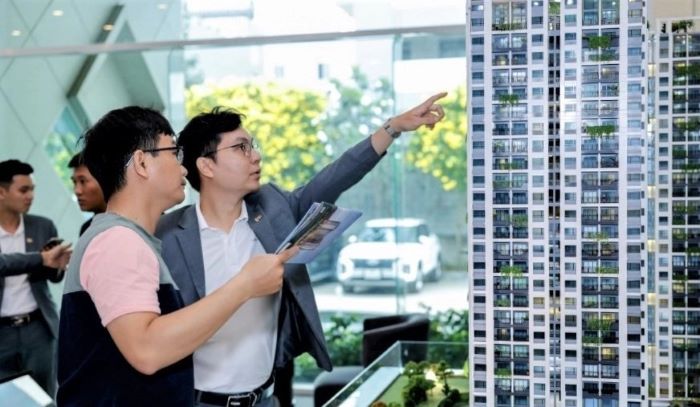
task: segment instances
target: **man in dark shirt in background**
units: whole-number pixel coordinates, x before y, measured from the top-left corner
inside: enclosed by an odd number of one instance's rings
[[[74,187],[73,189],[80,207],[81,211],[87,212],[91,212],[95,215],[105,212],[106,204],[102,190],[99,184],[92,175],[83,160],[81,151],[72,157],[68,165],[73,171],[71,177]],[[80,231],[81,236],[90,225],[94,216],[82,224]]]

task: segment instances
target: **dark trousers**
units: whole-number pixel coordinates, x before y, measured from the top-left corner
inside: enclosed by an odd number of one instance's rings
[[[290,361],[284,368],[277,368],[275,371],[275,385],[274,394],[279,401],[280,406],[285,407],[293,407],[293,389],[294,367],[294,362]]]
[[[51,334],[48,327],[44,321],[39,319],[18,327],[8,326],[0,326],[0,377],[4,377],[25,371],[31,371],[31,376],[51,397],[55,399],[56,387],[56,363],[55,354],[56,340]]]

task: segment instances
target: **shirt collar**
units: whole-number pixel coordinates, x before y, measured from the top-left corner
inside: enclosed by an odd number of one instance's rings
[[[201,210],[200,202],[197,202],[195,205],[196,214],[200,231],[206,230],[208,229],[213,230],[217,230],[219,229],[209,226]],[[248,215],[247,206],[245,202],[243,202],[241,208],[241,212],[239,216],[234,223],[244,222],[248,222]]]
[[[0,238],[3,237],[11,237],[19,235],[24,233],[24,219],[23,215],[20,215],[20,221],[19,225],[17,229],[14,233],[10,233],[5,230],[0,226]]]

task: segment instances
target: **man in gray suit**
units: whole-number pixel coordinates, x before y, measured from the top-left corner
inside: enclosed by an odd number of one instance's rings
[[[26,214],[33,200],[34,186],[31,176],[33,170],[31,166],[17,160],[0,161],[0,329],[0,378],[20,372],[29,370],[33,378],[51,397],[55,394],[56,380],[54,355],[58,326],[57,312],[49,291],[47,280],[58,282],[63,278],[63,271],[70,257],[70,248],[66,245],[57,244],[52,249],[45,245],[58,234],[50,219]]]
[[[199,202],[163,216],[156,231],[163,244],[163,256],[186,304],[193,303],[213,291],[237,273],[245,262],[255,254],[273,252],[314,202],[333,202],[346,190],[355,184],[376,165],[394,139],[404,131],[411,131],[423,125],[431,127],[445,116],[442,107],[436,103],[445,93],[433,96],[417,107],[390,119],[372,135],[347,151],[303,186],[289,193],[272,184],[260,185],[261,156],[253,139],[241,125],[241,116],[235,112],[217,109],[193,118],[181,132],[178,143],[184,150],[183,164],[188,171],[187,177],[192,187],[200,192]],[[198,406],[225,406],[234,399],[241,406],[273,406],[279,403],[271,394],[274,388],[274,370],[289,366],[295,357],[305,352],[311,354],[322,369],[331,370],[331,364],[306,266],[287,264],[281,293],[253,299],[244,304],[213,337],[194,353],[196,400]]]

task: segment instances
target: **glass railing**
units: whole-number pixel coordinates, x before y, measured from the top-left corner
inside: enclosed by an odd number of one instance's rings
[[[451,376],[446,379],[450,388],[458,390],[460,396],[466,399],[468,390],[468,380],[465,368],[468,358],[468,343],[430,342],[410,342],[398,341],[360,373],[324,406],[331,407],[341,406],[346,407],[364,407],[369,406],[376,402],[381,402],[387,405],[394,403],[402,405],[406,401],[401,397],[402,391],[408,384],[410,376],[420,375],[423,380],[432,380],[437,386],[436,390],[428,393],[428,402],[437,404],[444,396],[440,390],[445,384],[437,377],[434,365],[444,362]],[[410,362],[428,362],[428,367],[421,371]]]

